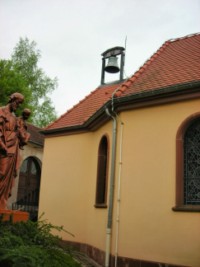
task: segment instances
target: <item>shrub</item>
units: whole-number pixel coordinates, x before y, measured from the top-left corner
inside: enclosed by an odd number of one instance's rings
[[[59,245],[60,238],[57,236],[52,234],[51,232],[54,228],[59,231],[65,231],[62,227],[58,227],[44,221],[33,222],[31,221],[14,223],[10,222],[0,222],[0,266],[7,267],[74,267],[78,267],[80,266],[72,257],[69,250],[66,248],[61,248]]]

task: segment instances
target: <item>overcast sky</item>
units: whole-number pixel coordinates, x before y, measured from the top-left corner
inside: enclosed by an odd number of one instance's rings
[[[14,48],[18,42],[20,37],[24,38],[26,37],[31,41],[35,41],[41,53],[41,57],[39,65],[50,78],[58,77],[58,88],[50,95],[58,115],[61,115],[95,89],[100,85],[102,59],[100,54],[111,47],[120,46],[124,47],[126,42],[125,76],[130,76],[168,39],[183,37],[189,34],[200,32],[200,0],[82,0],[0,0],[0,59],[9,59]],[[115,74],[106,76],[107,80],[116,80],[119,76]]]

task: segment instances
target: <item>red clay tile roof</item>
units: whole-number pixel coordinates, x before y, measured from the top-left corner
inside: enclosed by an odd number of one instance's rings
[[[120,98],[129,95],[133,95],[140,92],[151,91],[155,91],[159,89],[175,85],[193,82],[200,81],[200,34],[195,34],[180,38],[166,41],[149,60],[147,60],[141,68],[131,77],[121,84],[105,85],[98,88],[81,101],[75,106],[46,128],[46,130],[50,130],[74,126],[78,126],[82,125],[91,117],[107,102],[112,98],[114,92],[115,96]]]
[[[39,132],[42,130],[42,129],[33,125],[29,123],[27,123],[27,130],[30,134],[30,140],[28,140],[32,143],[36,144],[40,146],[43,146],[44,144],[44,135]]]
[[[197,34],[189,36],[172,40],[166,41],[156,53],[148,60],[145,63],[130,79],[122,85],[120,90],[117,94],[118,97],[137,93],[138,92],[154,90],[166,87],[173,85],[182,84],[190,82],[199,81],[200,79],[200,34]]]
[[[112,95],[116,88],[118,88],[120,84],[118,83],[119,84],[106,85],[99,87],[76,105],[69,110],[58,119],[47,127],[46,130],[58,128],[69,127],[78,125],[82,125],[85,122],[98,110],[112,97]]]

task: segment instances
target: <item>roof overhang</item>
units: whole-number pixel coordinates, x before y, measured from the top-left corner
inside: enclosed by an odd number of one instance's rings
[[[44,144],[39,143],[31,140],[29,140],[28,143],[42,148],[43,146],[44,148]]]
[[[95,130],[105,123],[111,119],[105,112],[106,108],[113,110],[117,113],[122,111],[144,107],[148,106],[152,106],[186,100],[197,98],[200,98],[200,81],[195,81],[183,84],[178,84],[162,88],[154,89],[133,94],[119,97],[115,97],[113,101],[110,100],[88,119],[84,124],[67,127],[60,128],[41,131],[47,137],[73,134],[77,133],[81,133]]]

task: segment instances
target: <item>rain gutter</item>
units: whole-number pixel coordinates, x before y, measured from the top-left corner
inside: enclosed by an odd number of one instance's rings
[[[143,104],[143,106],[148,105],[148,101],[149,102],[153,100],[157,100],[159,105],[159,100],[163,101],[162,102],[162,103],[169,102],[169,101],[173,102],[173,97],[175,102],[176,100],[175,96],[176,97],[180,97],[180,98],[184,96],[188,98],[189,100],[188,96],[196,93],[200,93],[200,81],[194,81],[187,83],[174,85],[166,87],[159,88],[146,91],[138,92],[129,95],[118,97],[115,98],[115,108],[117,107],[126,106],[128,110],[128,108],[129,104],[133,105],[139,103]]]
[[[115,101],[115,108],[117,111],[126,110],[133,108],[137,108],[137,105],[143,106],[147,106],[151,104],[151,102],[153,106],[156,103],[152,101],[162,101],[162,103],[173,101],[177,101],[175,97],[185,98],[189,99],[190,94],[191,98],[200,97],[200,81],[193,81],[188,83],[175,85],[170,86],[162,88],[149,90],[136,93],[125,96],[118,97],[114,97]],[[108,116],[105,116],[105,109],[112,107],[112,101],[110,100],[107,102],[85,122],[81,125],[77,125],[65,127],[62,128],[42,130],[41,133],[45,135],[45,136],[62,135],[78,132],[86,132],[90,130],[96,129],[100,125],[107,121],[108,121]]]

